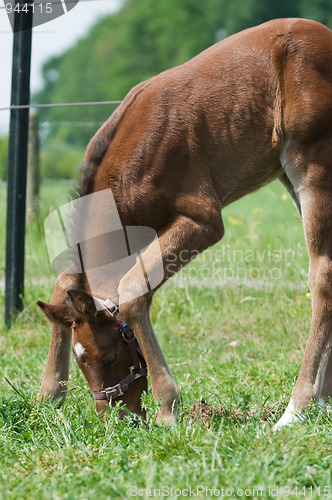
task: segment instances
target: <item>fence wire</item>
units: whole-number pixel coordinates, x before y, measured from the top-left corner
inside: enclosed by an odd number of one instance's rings
[[[19,109],[42,108],[68,107],[80,106],[84,106],[107,105],[119,105],[123,101],[93,101],[91,102],[64,103],[42,104],[15,105],[7,106],[9,107],[0,108],[0,111],[5,111]]]

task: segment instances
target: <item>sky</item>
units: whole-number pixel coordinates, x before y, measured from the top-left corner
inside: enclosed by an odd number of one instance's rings
[[[60,54],[85,35],[91,26],[100,18],[106,15],[114,12],[120,8],[122,0],[80,0],[78,5],[64,15],[43,25],[33,29],[32,46],[31,75],[31,92],[38,90],[41,86],[42,82],[41,75],[41,69],[44,62],[52,56]],[[4,8],[5,0],[0,5],[0,108],[10,106],[11,74],[13,36],[7,14]],[[7,135],[8,131],[10,114],[9,111],[0,111],[0,136]]]

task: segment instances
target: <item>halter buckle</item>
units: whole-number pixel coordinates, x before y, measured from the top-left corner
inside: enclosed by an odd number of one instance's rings
[[[112,396],[111,395],[110,400],[115,397],[118,397],[124,394],[121,387],[121,382],[113,386],[109,387],[105,389],[104,388],[104,393],[105,391],[106,395],[111,392],[115,390],[118,390],[119,394],[116,396]]]
[[[141,373],[137,372],[136,374],[134,371],[136,369],[141,370],[143,368],[141,364],[140,362],[138,367],[133,366],[133,365],[129,367],[130,373],[134,375],[134,380],[135,380],[141,377],[142,376]]]

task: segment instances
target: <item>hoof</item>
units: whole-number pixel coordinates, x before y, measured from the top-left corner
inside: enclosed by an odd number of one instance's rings
[[[282,416],[274,426],[272,431],[276,431],[287,425],[294,423],[300,420],[299,418],[299,414],[296,410],[295,406],[292,400],[291,399],[283,415]]]

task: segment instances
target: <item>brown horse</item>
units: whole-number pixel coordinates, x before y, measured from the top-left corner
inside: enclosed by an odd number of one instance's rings
[[[331,345],[332,323],[332,32],[317,22],[298,19],[284,19],[272,21],[232,36],[213,46],[183,65],[167,71],[135,87],[91,141],[87,149],[82,180],[82,194],[86,195],[111,188],[123,226],[149,226],[159,235],[144,252],[145,273],[144,278],[137,262],[121,279],[118,289],[120,313],[112,317],[107,310],[97,311],[82,276],[66,273],[59,276],[50,305],[41,304],[44,312],[54,322],[47,366],[39,397],[65,398],[66,390],[61,382],[67,380],[72,329],[75,356],[92,390],[99,394],[111,385],[111,390],[127,377],[134,362],[128,344],[119,333],[125,319],[135,333],[150,372],[153,396],[162,399],[159,418],[166,423],[176,419],[179,391],[159,345],[150,320],[149,311],[154,290],[145,291],[147,278],[157,264],[156,256],[160,248],[164,267],[164,276],[159,286],[184,264],[181,254],[183,250],[193,256],[220,240],[225,232],[220,212],[225,206],[277,178],[287,187],[301,212],[310,260],[309,281],[312,297],[312,325],[300,373],[287,409],[276,427],[289,423],[314,400],[320,403],[332,395],[332,362]],[[140,403],[141,392],[146,389],[143,359],[137,348],[136,375],[142,369],[142,376],[134,379],[120,397],[130,410],[144,416]],[[106,408],[107,398],[98,401],[98,409]],[[104,306],[109,294],[100,297]],[[131,330],[127,337],[133,339]]]

